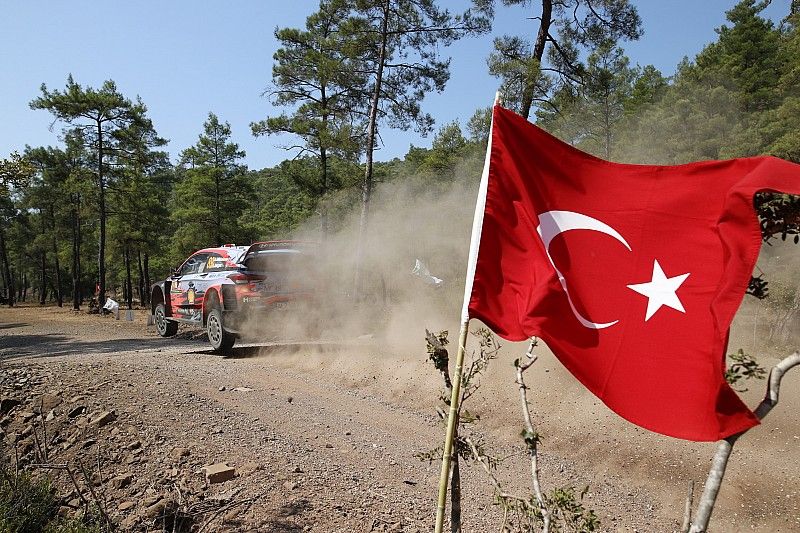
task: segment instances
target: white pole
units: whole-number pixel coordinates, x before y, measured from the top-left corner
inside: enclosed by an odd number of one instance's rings
[[[457,415],[460,401],[461,377],[468,330],[469,316],[468,308],[472,290],[482,229],[487,192],[492,141],[493,117],[492,119],[484,166],[478,193],[472,231],[461,319],[458,348],[452,384],[452,391],[443,453],[439,487],[435,533],[442,533],[446,506],[447,490],[453,446],[453,439],[457,422]],[[500,96],[498,91],[494,100],[495,105],[499,104]]]

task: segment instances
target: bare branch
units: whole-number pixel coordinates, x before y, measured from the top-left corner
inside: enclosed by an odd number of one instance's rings
[[[728,460],[736,440],[743,435],[746,431],[720,441],[708,475],[695,519],[690,530],[691,533],[705,533],[707,529],[715,503],[725,472]],[[774,366],[770,373],[765,397],[754,412],[760,421],[767,415],[778,402],[781,381],[785,373],[792,368],[800,365],[800,352],[795,352],[784,359]]]
[[[683,521],[681,529],[681,533],[688,533],[691,526],[691,518],[693,502],[694,485],[694,481],[690,480],[688,483],[687,492],[687,497],[685,502],[684,515]]]
[[[538,462],[538,437],[532,422],[527,395],[527,386],[525,385],[523,373],[537,361],[538,355],[533,353],[534,347],[539,343],[535,336],[530,342],[526,355],[527,362],[518,361],[516,375],[516,382],[519,388],[520,397],[525,425],[525,441],[528,448],[531,464],[531,481],[534,494],[542,514],[543,524],[542,533],[549,533],[550,527],[550,513],[546,506],[540,483],[540,472]]]

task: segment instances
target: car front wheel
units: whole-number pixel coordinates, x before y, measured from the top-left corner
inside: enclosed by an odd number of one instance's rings
[[[224,328],[224,324],[222,312],[219,308],[214,308],[209,313],[206,320],[206,328],[208,339],[213,349],[217,352],[223,354],[227,354],[233,346],[235,341],[235,335]]]
[[[163,303],[159,303],[155,308],[154,319],[158,334],[163,337],[170,337],[176,335],[178,328],[178,323],[168,320],[167,321],[165,307]]]

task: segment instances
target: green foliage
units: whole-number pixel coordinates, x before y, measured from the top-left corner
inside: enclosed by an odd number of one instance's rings
[[[493,332],[487,328],[482,327],[470,333],[478,339],[479,347],[477,353],[473,351],[470,363],[465,369],[462,374],[462,401],[468,398],[474,394],[480,386],[478,379],[481,374],[487,369],[490,362],[495,359],[502,347]]]
[[[576,498],[574,487],[556,488],[546,497],[547,505],[551,511],[554,525],[551,531],[570,531],[589,532],[596,531],[600,524],[599,520],[593,510],[586,509],[581,502],[588,491],[587,485]]]
[[[766,370],[758,364],[758,362],[750,355],[745,353],[743,349],[740,349],[735,353],[727,355],[733,363],[728,368],[725,373],[725,379],[732,387],[743,380],[754,379],[764,379],[766,375]],[[748,389],[739,389],[739,392],[743,392]]]
[[[41,84],[41,96],[30,102],[30,108],[47,110],[68,127],[65,134],[73,144],[79,143],[91,155],[85,159],[86,169],[91,168],[94,175],[95,192],[93,199],[96,203],[98,227],[98,249],[97,274],[100,304],[106,298],[106,225],[109,214],[107,190],[120,180],[119,170],[154,147],[165,145],[166,141],[157,136],[151,122],[147,117],[147,109],[140,99],[132,101],[120,93],[112,80],[105,81],[100,89],[80,86],[70,74],[64,91],[50,91],[45,84]]]
[[[58,519],[49,523],[44,530],[44,533],[99,533],[103,532],[103,528],[97,523],[90,523],[88,524],[82,520],[77,518],[71,519]]]
[[[536,114],[540,125],[567,141],[585,151],[597,154],[607,159],[611,157],[612,150],[616,144],[617,126],[624,118],[629,107],[636,71],[630,68],[628,58],[624,55],[623,50],[609,39],[598,44],[597,48],[589,55],[583,74],[583,83],[576,87],[565,87],[554,95],[552,100],[557,107],[557,111],[543,108]],[[647,98],[649,88],[643,83],[638,98]],[[655,77],[655,73],[647,72],[650,76]]]
[[[784,241],[792,234],[792,240],[796,245],[800,240],[800,197],[794,195],[771,193],[760,193],[756,195],[755,204],[759,215],[762,237],[765,242],[769,243],[771,239],[777,235]]]
[[[546,508],[550,514],[550,532],[576,532],[585,533],[597,531],[600,526],[599,519],[593,510],[586,508],[583,504],[583,499],[589,487],[587,487],[576,496],[574,487],[555,488],[551,493],[544,495]],[[495,504],[503,508],[506,519],[503,531],[511,531],[523,533],[540,531],[544,524],[542,510],[533,495],[528,498],[513,497],[502,493],[495,493]]]
[[[101,533],[105,529],[101,526],[100,517],[90,513],[91,516],[67,518],[57,516],[58,500],[50,482],[46,477],[36,477],[26,472],[15,473],[4,467],[0,472],[0,531],[8,533]]]
[[[248,176],[253,186],[253,196],[239,218],[239,225],[258,240],[265,240],[285,237],[302,222],[313,215],[314,199],[299,187],[296,181],[298,168],[302,165],[302,161],[284,161],[278,168],[250,172]]]
[[[592,54],[603,47],[614,48],[619,40],[637,40],[642,34],[641,20],[635,7],[626,0],[607,0],[603,2],[592,2],[588,0],[568,0],[556,2],[548,0],[541,3],[542,11],[529,19],[537,21],[536,38],[532,43],[520,37],[505,35],[494,40],[494,51],[488,59],[489,72],[502,80],[501,88],[505,106],[514,109],[527,118],[534,109],[548,113],[560,113],[566,96],[591,80],[586,79],[587,68],[580,60],[582,51]],[[503,5],[540,5],[526,0],[503,0]],[[478,4],[491,9],[494,3],[490,0],[481,0]]]
[[[412,127],[423,134],[431,131],[434,119],[420,108],[425,96],[433,91],[442,92],[449,78],[449,60],[439,57],[440,48],[448,46],[465,35],[486,32],[489,28],[489,21],[480,12],[468,10],[458,16],[440,7],[432,0],[359,0],[350,4],[352,9],[341,27],[342,34],[370,77],[361,90],[373,98],[377,95],[377,121],[386,122],[390,127],[405,130]]]
[[[12,152],[8,158],[0,160],[0,198],[9,198],[11,188],[24,188],[36,170],[32,163],[26,158],[16,152]]]
[[[366,85],[365,70],[351,42],[342,38],[341,26],[349,10],[347,3],[334,1],[320,3],[320,10],[307,18],[305,30],[286,28],[276,30],[275,36],[282,46],[274,55],[275,62],[272,75],[274,88],[269,92],[275,106],[294,108],[290,113],[285,112],[250,124],[255,136],[288,133],[301,137],[302,144],[286,148],[297,151],[297,158],[286,166],[297,186],[319,206],[322,235],[325,239],[328,229],[327,206],[324,201],[325,196],[341,187],[349,181],[338,172],[344,168],[337,160],[356,163],[363,146],[363,113],[359,112],[366,103],[363,93],[358,90]]]
[[[487,368],[490,361],[496,358],[501,346],[492,332],[484,327],[471,333],[478,339],[479,349],[472,353],[471,359],[462,376],[462,393],[453,445],[453,461],[455,465],[459,460],[477,462],[483,466],[495,487],[495,503],[503,508],[504,522],[499,529],[506,531],[530,532],[540,530],[544,522],[542,508],[534,495],[518,496],[506,492],[494,474],[503,459],[491,455],[482,439],[473,432],[467,431],[468,426],[480,419],[464,409],[464,403],[479,387],[478,378]],[[582,502],[588,487],[577,496],[574,487],[561,487],[544,496],[543,505],[550,517],[550,531],[592,532],[599,528],[599,520],[593,510],[585,508]],[[437,370],[442,373],[449,390],[450,381],[446,346],[448,342],[446,331],[435,333],[426,330],[427,354]],[[440,445],[432,449],[414,454],[419,460],[431,463],[441,460],[444,446]],[[527,449],[534,452],[542,437],[536,432],[525,430],[520,434]],[[447,390],[441,396],[446,406],[450,404]],[[460,487],[454,485],[450,491],[460,493]],[[439,414],[445,420],[445,412],[440,409]],[[519,366],[519,360],[515,360],[515,366]]]
[[[492,111],[490,106],[485,108],[479,108],[470,118],[466,126],[470,142],[484,148],[488,141],[491,127]]]
[[[39,533],[44,530],[49,521],[53,518],[58,507],[52,487],[48,481],[36,479],[26,473],[16,474],[5,469],[0,472],[0,531],[12,533]]]
[[[698,55],[696,62],[698,69],[703,72],[704,77],[712,79],[729,90],[735,92],[741,108],[745,111],[765,110],[775,106],[777,94],[776,89],[784,59],[779,52],[781,36],[770,21],[758,15],[770,2],[752,0],[742,0],[725,14],[732,26],[723,25],[717,30],[719,37],[718,41],[709,45]]]
[[[760,15],[767,3],[743,0],[726,13],[731,26],[724,25],[718,29],[719,39],[702,50],[693,61],[685,60],[680,64],[671,85],[664,87],[656,80],[655,91],[646,106],[628,106],[635,110],[624,124],[622,138],[615,153],[616,158],[632,162],[674,164],[698,160],[748,156],[764,153],[779,153],[785,156],[791,153],[783,143],[792,138],[796,130],[791,113],[780,109],[785,104],[791,107],[789,96],[796,91],[793,74],[797,60],[795,27],[784,33]]]
[[[520,434],[521,437],[529,450],[536,450],[538,445],[541,441],[541,437],[539,433],[534,431],[533,432],[528,429],[523,429]]]
[[[253,181],[240,161],[246,154],[230,141],[231,133],[230,124],[222,123],[214,113],[209,113],[198,142],[181,153],[181,160],[177,175],[172,214],[178,227],[174,239],[176,246],[173,250],[177,262],[193,251],[204,247],[221,245],[226,243],[249,242],[252,237],[241,230],[237,222],[252,199]]]
[[[435,333],[431,333],[426,328],[426,351],[435,368],[443,375],[447,390],[452,387],[449,374],[449,356],[448,352],[444,347],[449,344],[448,335],[448,331],[442,331]],[[449,404],[449,397],[445,402]]]
[[[433,0],[384,2],[376,0],[324,0],[301,28],[276,29],[280,50],[276,53],[271,86],[265,92],[283,111],[252,123],[254,134],[292,133],[298,141],[295,157],[268,169],[248,173],[241,163],[243,153],[230,139],[230,127],[211,114],[196,145],[184,151],[177,169],[170,162],[142,101],[125,97],[110,79],[97,88],[78,85],[70,75],[63,90],[43,88],[30,107],[49,110],[65,127],[60,148],[31,148],[0,162],[0,291],[45,284],[49,291],[67,285],[71,273],[76,297],[91,295],[101,272],[104,222],[108,222],[109,281],[117,287],[125,277],[123,256],[150,258],[153,278],[161,277],[188,253],[207,245],[284,237],[304,221],[319,222],[322,236],[348,219],[364,196],[364,171],[359,162],[369,143],[371,102],[376,97],[373,149],[383,126],[434,132],[431,117],[421,108],[423,95],[446,86],[449,64],[441,48],[466,35],[484,32],[497,4],[494,0],[472,0],[473,9],[457,15],[441,8]],[[504,106],[523,110],[528,104],[541,125],[586,151],[626,162],[667,164],[766,153],[800,162],[800,15],[795,8],[778,27],[761,15],[766,1],[743,0],[731,8],[717,38],[691,60],[686,59],[669,80],[652,66],[632,66],[619,47],[623,41],[639,38],[643,29],[635,8],[626,0],[543,2],[501,0],[502,5],[551,8],[548,25],[532,16],[531,39],[498,35],[489,69],[505,83]],[[405,181],[413,193],[448,191],[454,182],[479,176],[489,129],[490,108],[479,109],[468,122],[443,124],[428,147],[411,147],[404,158],[374,163],[373,181]],[[779,237],[800,243],[800,199],[796,196],[761,193],[755,199],[766,243]],[[766,280],[754,278],[748,292],[760,296],[767,294]]]

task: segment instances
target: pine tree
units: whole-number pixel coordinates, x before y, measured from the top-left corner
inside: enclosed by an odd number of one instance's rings
[[[181,153],[177,182],[174,195],[173,216],[178,226],[175,237],[179,248],[172,250],[177,253],[176,260],[201,247],[231,243],[249,237],[237,226],[237,221],[250,200],[252,193],[252,182],[246,172],[246,167],[240,163],[246,153],[231,141],[231,128],[227,122],[222,123],[214,113],[209,114],[197,143]]]
[[[361,265],[367,230],[370,203],[374,181],[374,152],[376,148],[380,123],[404,130],[412,128],[424,135],[432,130],[433,118],[422,110],[421,103],[427,93],[443,90],[449,78],[449,59],[442,59],[439,54],[440,47],[448,46],[465,35],[486,32],[490,24],[481,11],[468,11],[455,16],[437,6],[434,0],[358,0],[352,3],[352,12],[340,30],[365,68],[367,85],[363,89],[363,96],[370,101],[366,111],[367,128],[365,151],[366,158],[364,177],[361,188],[361,210],[354,276],[354,294],[357,299],[360,287]]]
[[[354,58],[348,56],[349,49],[340,33],[340,26],[347,14],[346,2],[323,2],[318,11],[307,18],[305,30],[286,28],[276,30],[275,35],[282,47],[274,54],[273,88],[268,92],[276,106],[295,108],[290,114],[285,112],[250,125],[255,136],[290,133],[302,138],[303,145],[288,147],[297,151],[297,157],[313,156],[318,164],[316,172],[293,172],[297,185],[320,205],[321,236],[325,239],[328,232],[327,208],[324,199],[332,191],[339,189],[347,179],[335,173],[333,160],[337,158],[355,161],[361,151],[363,126],[354,110],[359,108],[359,90],[365,83],[363,69]]]
[[[504,35],[494,41],[495,50],[488,59],[489,72],[502,80],[502,90],[505,106],[516,110],[527,119],[535,108],[540,108],[553,112],[559,112],[559,107],[553,100],[554,93],[563,95],[565,90],[575,90],[584,83],[585,67],[580,60],[581,51],[591,52],[610,42],[613,46],[621,40],[635,40],[642,36],[641,20],[635,7],[626,0],[541,0],[541,9],[538,16],[530,18],[539,22],[536,37],[532,42],[522,37]],[[502,0],[502,5],[527,7],[534,2],[530,0]],[[494,0],[480,0],[488,8],[493,8]]]
[[[116,134],[144,115],[147,110],[140,101],[133,103],[118,91],[115,83],[111,80],[106,81],[99,90],[88,87],[84,88],[75,82],[70,74],[64,91],[49,91],[44,83],[41,87],[41,96],[30,103],[31,109],[47,109],[59,120],[81,132],[80,138],[87,143],[86,148],[92,151],[95,160],[94,168],[97,196],[97,216],[99,224],[98,247],[98,269],[99,303],[102,307],[105,300],[106,280],[106,227],[108,215],[107,192],[109,181],[113,176],[109,169],[112,162],[118,155],[118,141]]]

